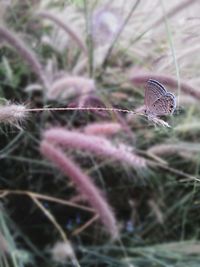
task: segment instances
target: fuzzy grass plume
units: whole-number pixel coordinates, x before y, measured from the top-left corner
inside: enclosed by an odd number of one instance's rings
[[[45,135],[40,147],[41,152],[45,157],[51,161],[67,176],[72,180],[76,188],[84,198],[88,200],[89,203],[95,210],[106,227],[108,231],[114,239],[118,237],[118,231],[117,224],[115,218],[111,209],[104,198],[99,190],[93,183],[90,177],[83,173],[79,166],[75,163],[59,148],[55,146],[55,143],[60,143],[54,140],[54,145],[47,139]]]
[[[95,93],[96,90],[95,83],[92,79],[86,78],[79,76],[65,76],[53,82],[51,87],[47,94],[48,99],[53,100],[66,99],[70,97],[71,96],[78,96],[79,98],[79,106],[83,106],[86,100],[89,96],[90,94]]]
[[[12,47],[16,50],[17,53],[21,56],[24,61],[26,61],[29,66],[32,70],[37,76],[40,80],[45,88],[47,88],[49,87],[49,83],[44,72],[43,67],[40,63],[37,57],[34,52],[30,49],[28,45],[26,45],[24,41],[18,36],[13,32],[10,30],[5,26],[0,25],[0,38],[5,41]]]
[[[85,45],[81,39],[78,35],[75,30],[72,29],[71,24],[70,26],[65,23],[59,18],[52,13],[51,13],[47,11],[40,11],[40,12],[35,15],[37,15],[43,18],[44,18],[48,19],[56,24],[66,32],[75,42],[86,55],[87,53],[87,49]]]
[[[83,129],[86,134],[107,136],[111,136],[119,132],[120,131],[122,131],[122,127],[119,123],[111,122],[100,122],[98,123],[91,123],[89,124]]]
[[[132,152],[130,152],[131,148],[125,145],[120,143],[116,146],[111,143],[108,139],[78,132],[74,131],[70,131],[66,129],[62,128],[53,128],[48,130],[44,134],[44,138],[53,144],[54,143],[61,145],[63,147],[77,149],[84,150],[91,153],[96,155],[104,159],[107,158],[126,164],[137,169],[144,168],[146,167],[146,163],[145,159],[137,155]]]
[[[0,123],[8,124],[17,126],[23,122],[27,116],[26,108],[24,105],[16,104],[11,104],[9,103],[5,105],[0,105]]]

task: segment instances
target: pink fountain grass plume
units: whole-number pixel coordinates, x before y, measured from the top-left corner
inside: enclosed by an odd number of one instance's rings
[[[26,61],[32,70],[38,77],[42,83],[45,88],[47,88],[49,87],[49,83],[47,79],[42,66],[39,61],[37,57],[31,49],[14,33],[10,30],[3,26],[0,26],[0,37],[1,39],[6,41],[10,46],[14,48],[19,55]]]
[[[71,28],[71,24],[70,26],[65,23],[59,18],[53,14],[47,11],[42,11],[37,14],[37,15],[50,20],[52,21],[65,31],[76,43],[85,54],[87,55],[87,49],[85,45],[78,35],[77,35],[76,31]]]
[[[17,126],[22,122],[24,121],[27,116],[26,107],[23,105],[9,104],[5,104],[7,105],[0,105],[0,123],[4,123],[13,125]]]
[[[130,81],[135,85],[144,85],[150,78],[153,79],[157,80],[165,85],[170,87],[173,88],[177,88],[178,86],[177,79],[171,76],[165,75],[156,74],[152,73],[137,73],[137,70],[135,74],[134,72],[134,68],[130,75]],[[180,84],[180,88],[184,93],[192,96],[195,98],[196,98],[200,99],[200,91],[195,88],[191,86],[187,83],[182,81]]]
[[[114,122],[101,122],[99,123],[91,123],[87,125],[84,129],[84,132],[87,134],[96,135],[111,136],[117,133],[122,130],[122,126],[118,123]]]
[[[176,142],[178,143],[170,144],[158,144],[153,146],[148,149],[148,153],[154,154],[160,156],[164,155],[165,156],[173,155],[175,154],[179,154],[182,152],[192,152],[193,154],[197,154],[199,151],[200,147],[198,143]]]
[[[91,21],[92,21],[92,32],[94,41],[96,45],[101,45],[99,46],[111,44],[110,43],[116,35],[120,29],[122,25],[122,20],[123,20],[120,14],[119,10],[115,10],[111,8],[110,9],[107,5],[102,8],[100,8],[94,11]]]
[[[52,99],[56,99],[60,98],[61,99],[65,99],[73,95],[77,95],[80,96],[79,105],[79,107],[83,105],[85,101],[85,97],[88,97],[89,94],[94,93],[96,89],[94,81],[91,79],[78,76],[71,76],[67,77],[63,77],[57,80],[52,84],[51,88],[48,92],[47,98]]]
[[[152,147],[148,149],[148,153],[149,153],[161,156],[163,155],[167,156],[168,155],[173,155],[179,152],[181,148],[182,152],[184,149],[185,148],[179,145],[181,144],[157,144],[159,145],[152,146]]]
[[[62,145],[62,147],[77,149],[84,150],[92,153],[104,159],[106,157],[118,162],[127,164],[136,169],[144,168],[146,167],[146,163],[145,159],[137,155],[132,152],[130,152],[131,148],[122,144],[118,144],[118,146],[114,146],[110,141],[105,138],[87,134],[74,131],[70,131],[63,128],[54,128],[47,130],[44,134],[44,138],[51,143]]]
[[[47,138],[45,133],[45,137],[41,144],[40,148],[41,152],[45,157],[51,161],[66,175],[72,180],[80,194],[84,196],[95,210],[111,235],[114,240],[118,237],[118,230],[116,221],[112,211],[108,204],[102,195],[100,191],[92,182],[90,177],[83,173],[83,172],[69,157],[64,154],[61,149],[49,143],[49,140],[44,140]],[[74,133],[71,133],[72,138]]]
[[[80,102],[84,104],[83,107],[99,107],[106,108],[105,104],[103,102],[99,97],[94,95],[95,94],[90,94],[87,98],[85,97],[84,101],[79,101],[79,108],[80,106]],[[115,120],[120,124],[124,131],[133,139],[135,138],[135,137],[128,124],[127,123],[126,119],[122,116],[121,116],[120,112],[117,112],[111,103],[110,105],[109,105],[112,110],[112,106],[113,108],[112,113],[114,113]],[[95,110],[95,108],[94,108],[93,112],[105,119],[109,119],[110,118],[110,114],[107,112],[102,110],[102,111]]]

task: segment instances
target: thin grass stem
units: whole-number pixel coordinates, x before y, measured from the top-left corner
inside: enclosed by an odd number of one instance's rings
[[[121,35],[123,31],[126,26],[132,15],[136,9],[140,1],[141,0],[137,0],[132,7],[129,13],[123,23],[119,30],[114,38],[113,42],[111,43],[110,47],[109,47],[104,59],[103,64],[102,62],[101,72],[99,76],[101,76],[103,75],[105,71],[109,60],[113,50]]]

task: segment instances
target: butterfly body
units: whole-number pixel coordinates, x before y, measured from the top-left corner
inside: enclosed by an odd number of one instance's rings
[[[152,79],[148,80],[147,85],[145,91],[145,100],[144,102],[146,110],[145,111],[148,116],[153,116],[155,117],[160,116],[173,114],[174,111],[176,107],[176,99],[174,95],[166,90],[163,85],[158,82],[158,81]]]

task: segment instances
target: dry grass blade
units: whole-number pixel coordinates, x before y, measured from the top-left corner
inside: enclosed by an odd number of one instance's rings
[[[82,226],[74,231],[72,234],[75,236],[81,233],[82,232],[92,224],[98,219],[99,219],[99,217],[97,214],[95,215],[87,222]]]
[[[29,196],[31,197],[33,201],[41,210],[44,214],[53,224],[60,234],[60,235],[63,240],[63,241],[67,241],[68,240],[66,235],[62,228],[58,223],[55,218],[50,211],[48,211],[40,202],[40,201],[36,200],[38,199],[33,196],[33,195]]]
[[[0,190],[0,198],[2,198],[6,197],[6,196],[11,194],[16,195],[26,195],[32,198],[44,200],[57,203],[60,204],[65,205],[79,209],[92,213],[96,212],[91,208],[78,204],[75,203],[71,201],[69,201],[62,199],[46,195],[42,194],[35,193],[31,191],[19,190],[14,190],[2,189],[4,190]]]
[[[162,164],[150,161],[148,161],[149,166],[150,166],[154,168],[160,167],[160,168],[168,171],[173,174],[177,175],[177,176],[186,178],[187,179],[182,179],[179,181],[186,182],[191,181],[195,181],[200,182],[200,178],[192,175],[185,172],[172,167],[165,165],[167,164]]]

